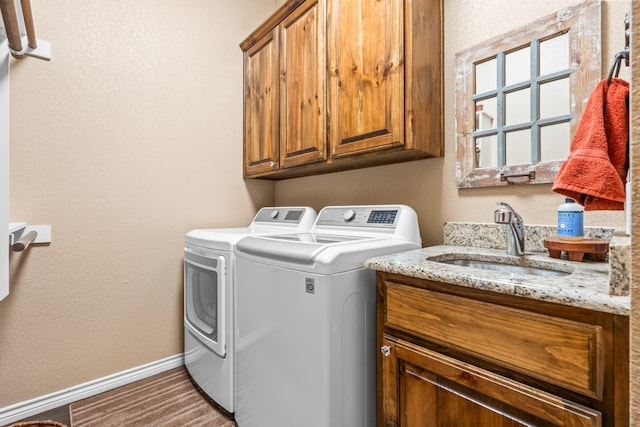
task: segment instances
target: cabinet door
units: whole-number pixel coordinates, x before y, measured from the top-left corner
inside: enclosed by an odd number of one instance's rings
[[[382,374],[379,378],[381,391],[383,414],[379,415],[379,426],[426,427],[442,427],[446,426],[467,427],[558,426],[601,426],[601,413],[561,398],[399,339],[384,335],[382,339],[381,359]]]
[[[404,72],[403,43],[404,35],[403,0],[328,0],[327,44],[328,58],[329,144],[333,158],[369,152],[404,145]]]
[[[277,170],[279,166],[278,159],[279,118],[278,93],[278,54],[277,31],[273,30],[262,38],[244,54],[244,173],[245,177],[262,174]]]
[[[326,70],[324,0],[308,0],[287,17],[280,26],[280,168],[286,168],[326,160],[326,125],[325,102]]]

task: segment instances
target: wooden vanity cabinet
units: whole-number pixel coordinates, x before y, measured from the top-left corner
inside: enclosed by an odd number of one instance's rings
[[[377,277],[377,410],[378,426],[467,426],[472,427],[517,426],[628,426],[629,330],[628,317],[498,293],[378,272]]]
[[[276,179],[295,177],[444,155],[442,97],[443,45],[441,0],[359,0],[346,2],[338,0],[288,0],[240,45],[244,53],[244,177]]]

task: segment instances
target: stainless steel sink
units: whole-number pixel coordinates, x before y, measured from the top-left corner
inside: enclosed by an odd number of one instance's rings
[[[458,259],[439,259],[435,261],[439,262],[466,267],[476,268],[511,274],[546,276],[564,276],[570,274],[569,272],[534,266],[520,265],[510,264],[493,261],[456,258]]]

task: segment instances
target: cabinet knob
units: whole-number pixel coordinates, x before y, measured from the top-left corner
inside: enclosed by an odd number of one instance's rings
[[[275,162],[274,161],[270,161],[269,166],[273,168],[275,166]]]
[[[385,345],[380,348],[380,350],[383,356],[385,357],[389,356],[391,348],[390,347]]]

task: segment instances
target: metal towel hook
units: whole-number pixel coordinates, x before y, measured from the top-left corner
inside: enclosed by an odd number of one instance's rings
[[[623,58],[625,62],[625,66],[629,66],[630,58],[630,17],[628,11],[625,16],[625,46],[623,50],[614,55],[614,61],[610,70],[607,81],[607,86],[609,86],[613,77],[618,77],[621,65]]]

